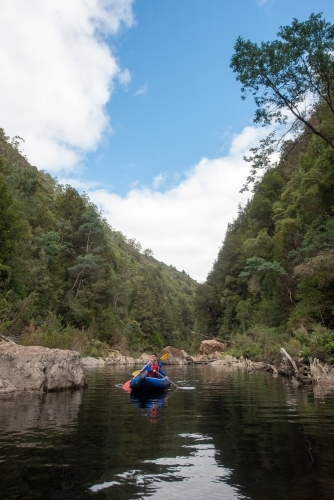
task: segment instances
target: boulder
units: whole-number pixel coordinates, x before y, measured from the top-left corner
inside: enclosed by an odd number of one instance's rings
[[[129,364],[134,366],[135,362],[134,358],[129,356],[125,355],[118,354],[117,356],[113,354],[114,355],[109,355],[105,360],[105,364],[108,365],[127,365]]]
[[[119,350],[116,350],[114,349],[109,351],[109,355],[108,356],[105,360],[105,364],[108,365],[113,365],[120,364],[120,362],[121,358],[125,358],[123,357]]]
[[[37,346],[28,346],[26,347],[14,344],[5,343],[0,346],[0,378],[1,382],[0,393],[5,393],[17,391],[38,391],[47,392],[68,389],[76,389],[87,385],[84,378],[82,359],[80,354],[74,351],[67,350],[53,349]]]
[[[125,356],[126,360],[125,364],[133,365],[135,364],[135,360],[134,358],[130,356],[126,356],[126,358]]]
[[[151,359],[151,355],[148,354],[144,352],[144,353],[141,354],[140,358],[136,359],[135,360],[135,364],[146,365]]]
[[[242,358],[238,359],[234,357],[229,355],[226,355],[216,360],[211,363],[211,366],[225,366],[223,365],[230,366],[237,366],[239,367],[244,365],[244,361]]]
[[[105,366],[105,361],[101,358],[96,358],[89,356],[87,357],[82,358],[82,362],[84,367]]]
[[[222,343],[216,340],[206,340],[201,342],[199,351],[200,355],[202,355],[206,356],[211,355],[215,353],[221,354],[220,353],[225,351],[225,344]]]
[[[163,361],[164,366],[165,365],[183,365],[188,364],[187,358],[183,352],[182,350],[177,349],[170,346],[168,346],[162,350],[159,357],[161,357],[163,354],[168,353],[168,358]]]
[[[16,392],[16,388],[10,381],[6,379],[2,379],[1,381],[0,379],[0,394],[8,394]]]

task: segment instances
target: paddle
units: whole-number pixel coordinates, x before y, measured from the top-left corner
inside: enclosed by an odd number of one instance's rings
[[[190,387],[192,386],[186,387],[179,386],[172,381],[171,380],[169,377],[167,377],[171,383],[172,384],[178,389],[181,390],[193,390],[196,388],[194,387]],[[158,373],[162,378],[164,378],[159,372]]]
[[[131,380],[129,380],[122,385],[122,389],[126,390],[130,390],[130,384]]]

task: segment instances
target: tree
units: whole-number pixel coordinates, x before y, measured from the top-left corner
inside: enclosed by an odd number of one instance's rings
[[[0,173],[0,258],[3,263],[6,264],[10,261],[14,248],[18,246],[20,242],[28,239],[30,237],[28,224],[22,215],[20,203],[16,200],[7,183],[4,175]]]
[[[154,255],[153,251],[149,248],[148,248],[144,250],[143,253],[145,256],[150,257],[154,257]]]
[[[252,163],[251,174],[244,189],[255,180],[257,169],[268,167],[271,155],[277,148],[288,131],[303,132],[299,139],[309,133],[322,139],[330,148],[334,149],[333,129],[326,130],[319,121],[314,120],[313,115],[316,107],[323,106],[329,114],[334,115],[334,26],[322,19],[322,15],[313,13],[305,23],[294,19],[291,26],[280,27],[277,34],[280,39],[272,42],[263,42],[259,45],[239,37],[236,42],[230,66],[237,75],[237,79],[242,85],[242,100],[249,94],[253,95],[257,107],[254,118],[254,123],[260,123],[264,126],[270,125],[283,126],[283,133],[279,138],[274,131],[260,142],[259,147],[251,149],[252,156],[244,159]]]
[[[245,270],[240,273],[239,277],[248,277],[252,272],[261,273],[272,273],[280,275],[286,275],[286,272],[279,263],[275,261],[273,262],[269,262],[262,258],[255,256],[247,259],[247,265],[245,266]]]

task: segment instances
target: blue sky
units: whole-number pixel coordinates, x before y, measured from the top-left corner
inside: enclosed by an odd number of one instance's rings
[[[301,0],[290,1],[284,0],[261,2],[250,0],[239,0],[232,2],[220,0],[138,0],[133,7],[137,24],[121,36],[114,46],[123,66],[130,70],[133,79],[126,89],[118,89],[107,106],[114,134],[105,141],[96,154],[89,156],[89,163],[103,169],[104,182],[111,183],[112,189],[119,193],[125,194],[132,183],[137,181],[148,186],[153,178],[162,172],[180,175],[203,157],[215,158],[227,151],[231,136],[251,123],[254,109],[252,100],[242,101],[240,97],[240,86],[229,66],[234,44],[238,35],[258,42],[274,39],[279,26],[291,23],[292,18],[306,19],[317,5],[317,13],[322,9],[329,20],[334,13],[333,2]],[[94,170],[85,175],[94,179]],[[172,176],[167,186],[174,181]]]
[[[334,23],[333,0],[266,0],[237,0],[231,3],[220,0],[60,0],[39,1],[4,0],[0,22],[0,60],[3,68],[0,89],[1,125],[10,136],[19,135],[25,138],[24,151],[31,163],[85,192],[105,213],[111,225],[129,238],[136,238],[144,248],[150,247],[158,259],[184,270],[199,281],[205,280],[222,242],[227,224],[236,216],[238,203],[245,203],[248,195],[238,193],[247,176],[248,166],[242,160],[242,155],[259,140],[263,131],[253,127],[254,104],[251,99],[241,101],[240,86],[229,66],[234,44],[239,35],[257,42],[273,40],[280,25],[289,25],[294,17],[301,21],[307,19],[312,12],[323,12],[325,19]]]

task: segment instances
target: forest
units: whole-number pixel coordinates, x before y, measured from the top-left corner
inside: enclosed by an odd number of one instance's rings
[[[151,249],[142,250],[140,243],[127,237],[110,226],[103,215],[85,194],[79,194],[73,187],[60,185],[56,179],[32,166],[20,151],[21,137],[9,138],[0,128],[0,334],[19,339],[23,344],[76,349],[84,355],[103,356],[107,349],[116,348],[133,354],[148,349],[159,349],[167,345],[195,351],[203,338],[216,338],[225,341],[230,355],[274,362],[283,346],[292,355],[307,359],[311,356],[334,363],[334,26],[324,20],[321,14],[312,14],[305,23],[294,19],[291,25],[279,28],[276,40],[258,45],[238,37],[230,65],[241,85],[242,98],[253,97],[256,107],[254,122],[268,128],[269,132],[244,160],[250,164],[250,173],[243,188],[252,194],[245,206],[239,206],[237,217],[229,225],[219,253],[205,282],[199,285],[185,273],[156,260]]]
[[[170,344],[181,348],[190,346],[193,338],[194,323],[193,300],[196,283],[185,272],[181,272],[156,260],[151,249],[142,250],[140,243],[133,239],[129,239],[109,225],[100,211],[93,205],[85,194],[79,194],[73,187],[60,185],[56,179],[32,166],[20,152],[21,137],[11,139],[0,128],[0,335],[11,337],[24,344],[77,350],[84,355],[105,356],[110,347],[134,354],[149,349],[158,349]]]
[[[197,329],[226,341],[231,354],[262,360],[275,361],[280,347],[285,346],[291,354],[307,359],[312,356],[334,363],[334,101],[334,26],[324,20],[321,15],[312,14],[303,24],[294,19],[292,25],[280,28],[277,40],[259,45],[238,38],[230,65],[242,85],[242,97],[254,96],[256,107],[254,122],[266,126],[276,126],[245,159],[250,165],[250,174],[243,189],[252,191],[252,195],[245,206],[240,206],[237,217],[230,223],[221,248],[205,283],[198,286],[195,299]]]

